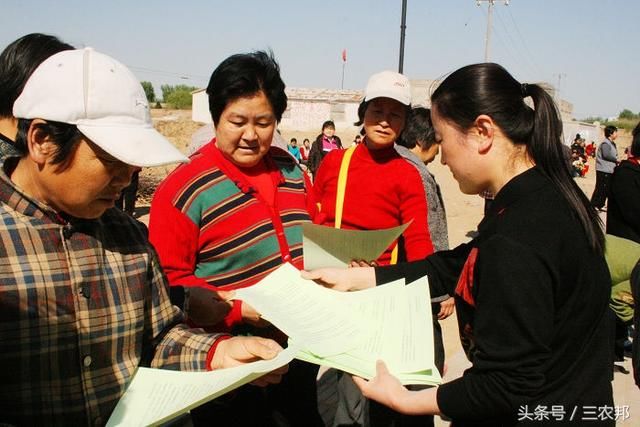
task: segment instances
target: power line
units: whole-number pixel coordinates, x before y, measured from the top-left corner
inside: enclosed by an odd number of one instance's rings
[[[131,70],[151,74],[155,74],[168,76],[175,77],[185,80],[207,81],[208,77],[198,75],[194,75],[182,73],[177,73],[173,72],[154,69],[143,67],[133,66],[127,65]]]
[[[497,16],[501,26],[502,26],[502,31],[497,31],[497,29],[494,25],[487,12],[483,9],[479,8],[486,19],[491,24],[487,31],[488,33],[491,31],[495,32],[499,43],[503,46],[505,52],[512,61],[520,68],[524,74],[530,74],[532,71],[539,76],[537,79],[544,80],[544,74],[541,69],[515,42],[507,25],[501,16],[501,13],[497,12]],[[516,30],[521,38],[522,37],[516,25]],[[503,37],[502,33],[506,33],[506,37]],[[485,53],[485,58],[487,58],[489,54]],[[493,0],[483,0],[491,2]],[[504,5],[509,5],[506,1]],[[507,8],[510,14],[509,8]],[[511,16],[513,22],[513,16]]]
[[[487,28],[485,38],[485,62],[489,62],[490,45],[490,41],[492,24],[492,11],[496,1],[502,1],[505,5],[509,6],[509,0],[476,0],[477,5],[480,6],[484,2],[488,3],[487,24]]]
[[[524,55],[534,67],[536,71],[540,76],[540,78],[544,78],[543,75],[545,74],[542,69],[538,66],[538,62],[534,60],[534,56],[531,52],[527,45],[525,40],[521,33],[517,24],[512,14],[510,9],[506,9],[510,18],[512,24],[515,29],[521,44],[524,48],[526,54]]]
[[[504,33],[505,32],[509,40],[511,45],[519,57],[523,58],[526,63],[531,66],[538,75],[541,75],[540,69],[536,63],[532,59],[532,58],[522,51],[516,44],[514,39],[511,35],[511,33],[502,18],[501,13],[497,12],[496,14],[500,23],[504,29]]]
[[[522,64],[518,58],[512,52],[509,46],[504,40],[500,32],[496,31],[496,28],[492,23],[491,28],[493,32],[494,32],[496,36],[498,41],[503,47],[507,54],[518,66],[522,66]],[[486,15],[484,11],[482,12]]]
[[[519,28],[510,10],[508,10],[508,13],[512,22],[514,27],[515,27],[517,33],[522,44],[530,57],[534,57],[533,56],[526,43],[524,38],[520,32]]]
[[[508,57],[519,67],[524,68],[518,57],[515,56],[511,51],[511,50],[507,44],[503,39],[500,33],[496,31],[496,27],[491,24],[491,30],[496,33],[496,36],[498,41],[504,49]],[[487,12],[479,8],[480,11],[486,19],[487,17]]]

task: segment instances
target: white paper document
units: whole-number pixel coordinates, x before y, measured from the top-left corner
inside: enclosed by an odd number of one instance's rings
[[[157,425],[168,421],[184,413],[193,408],[222,395],[290,362],[298,351],[298,347],[290,346],[273,359],[259,361],[232,368],[205,372],[188,372],[146,368],[142,367],[138,369],[107,423],[107,427],[118,426],[124,426],[128,427],[139,426]]]
[[[302,279],[298,270],[290,264],[283,265],[253,286],[236,290],[234,298],[246,301],[267,320],[308,350],[319,356],[325,356],[342,353],[359,345],[365,338],[366,321],[358,316],[353,316],[346,304],[335,303],[339,300],[336,292],[318,285],[311,281]]]
[[[378,359],[384,360],[392,373],[406,384],[437,384],[442,381],[434,364],[432,318],[428,281],[425,277],[406,286],[402,280],[361,291],[351,292],[339,292],[328,289],[300,277],[300,271],[286,263],[256,285],[236,291],[235,298],[243,300],[255,308],[262,316],[288,335],[302,349],[295,357],[309,362],[333,367],[367,378],[375,377],[375,364]]]

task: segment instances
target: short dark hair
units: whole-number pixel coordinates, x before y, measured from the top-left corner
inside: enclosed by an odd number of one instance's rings
[[[262,91],[269,101],[278,123],[287,107],[287,97],[285,93],[285,85],[280,75],[280,68],[274,57],[272,52],[256,51],[251,53],[235,54],[225,59],[213,72],[206,90],[209,97],[209,108],[214,124],[218,123],[222,113],[229,103],[239,98],[252,95]]]
[[[74,47],[61,41],[57,37],[39,33],[33,33],[24,36],[9,44],[0,55],[0,117],[13,117],[13,104],[21,93],[27,81],[35,69],[45,60],[56,53],[67,50],[73,50]]]
[[[290,139],[290,142],[296,142],[297,144],[297,139],[294,137]]]
[[[609,138],[611,135],[617,131],[618,131],[618,129],[617,127],[612,125],[609,125],[605,127],[604,132],[605,138]]]
[[[357,113],[358,117],[358,121],[354,122],[354,126],[362,126],[364,122],[364,116],[369,103],[369,101],[362,100],[358,107]]]
[[[322,125],[322,130],[324,130],[326,128],[330,127],[334,129],[335,129],[335,122],[334,124],[333,120],[326,120]]]
[[[411,110],[407,118],[404,130],[400,138],[396,143],[412,150],[417,144],[425,150],[435,143],[435,131],[432,125],[430,115],[430,110],[423,107],[416,107]]]
[[[59,164],[63,165],[69,158],[83,135],[78,129],[76,125],[52,121],[48,121],[36,125],[49,135],[56,147],[56,152],[52,160],[52,164]],[[18,129],[14,146],[22,158],[28,154],[27,135],[33,119],[18,119]]]

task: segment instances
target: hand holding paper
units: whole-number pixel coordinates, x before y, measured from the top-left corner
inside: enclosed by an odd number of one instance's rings
[[[278,343],[270,339],[259,337],[239,337],[241,336],[227,339],[222,339],[218,344],[210,366],[212,370],[228,368],[260,360],[266,360],[273,359],[283,349]]]
[[[299,349],[290,345],[288,348],[278,353],[273,359],[244,364],[237,367],[206,372],[186,372],[146,368],[139,368],[108,421],[106,426],[140,426],[157,425],[170,420],[202,404],[280,368],[290,362]]]
[[[354,267],[349,269],[341,268],[321,268],[314,270],[301,272],[301,278],[308,280],[313,280],[321,285],[336,291],[350,291],[361,290],[375,287],[375,270],[371,267]]]
[[[368,381],[362,378],[355,376],[352,378],[365,397],[372,399],[387,406],[392,409],[397,410],[398,405],[395,402],[405,399],[409,392],[407,388],[403,386],[399,380],[391,374],[383,361],[378,360],[376,363],[376,375],[372,379]]]

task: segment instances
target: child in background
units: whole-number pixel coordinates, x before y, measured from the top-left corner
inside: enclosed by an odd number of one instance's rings
[[[309,139],[305,138],[303,141],[303,145],[300,148],[301,160],[301,164],[306,165],[307,165],[308,162],[309,152],[311,148]]]
[[[297,139],[295,138],[291,138],[289,145],[287,147],[289,153],[299,162],[302,160],[300,149],[297,145]]]

